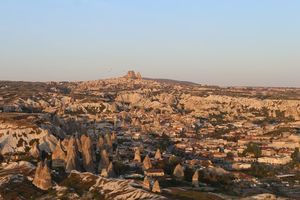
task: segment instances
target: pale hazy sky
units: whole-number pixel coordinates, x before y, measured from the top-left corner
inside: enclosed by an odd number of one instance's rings
[[[127,70],[132,69],[139,71],[146,77],[167,78],[192,81],[205,84],[222,85],[300,86],[300,1],[293,0],[119,0],[0,0],[0,80],[26,80],[37,81],[60,80],[83,80],[98,79],[123,75]]]

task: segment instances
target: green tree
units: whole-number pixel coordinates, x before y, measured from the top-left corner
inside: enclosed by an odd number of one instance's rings
[[[260,157],[262,153],[261,150],[261,149],[258,144],[251,142],[247,144],[247,148],[244,150],[243,155],[246,155],[248,153],[253,153],[256,158]]]
[[[299,163],[300,158],[300,154],[298,146],[297,149],[296,147],[294,151],[291,155],[291,157],[294,163]]]
[[[233,160],[234,158],[234,154],[232,152],[228,152],[226,158],[230,160]]]
[[[4,163],[4,157],[0,152],[0,165],[3,161]]]

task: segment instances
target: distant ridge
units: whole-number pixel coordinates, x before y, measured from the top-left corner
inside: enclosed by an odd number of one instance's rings
[[[200,84],[188,81],[183,81],[170,79],[156,78],[149,78],[143,77],[143,79],[148,80],[156,81],[161,83],[176,84],[192,85],[194,85],[203,86]]]

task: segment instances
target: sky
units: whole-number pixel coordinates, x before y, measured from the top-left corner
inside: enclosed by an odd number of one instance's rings
[[[145,77],[175,79],[195,82],[203,84],[226,86],[283,86],[300,87],[300,1],[292,0],[115,0],[0,0],[0,80],[51,81],[59,81],[90,80],[121,76],[129,70],[139,71]]]

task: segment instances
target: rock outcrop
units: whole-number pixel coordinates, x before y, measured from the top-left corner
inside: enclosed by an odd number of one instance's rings
[[[140,73],[139,72],[135,73],[134,71],[128,71],[126,75],[123,77],[130,79],[141,79],[142,77]]]
[[[98,146],[98,150],[101,151],[104,147],[104,145],[105,143],[103,138],[100,134],[97,145]]]
[[[183,168],[179,163],[175,168],[173,172],[173,176],[177,179],[178,179],[182,180],[184,177],[184,172]]]
[[[116,173],[115,173],[113,164],[114,163],[110,162],[107,168],[107,173],[109,178],[115,178],[116,177]]]
[[[102,169],[107,169],[109,165],[110,161],[109,160],[109,155],[105,149],[104,148],[101,152],[101,156],[100,161],[98,167],[98,171],[102,171]]]
[[[37,187],[43,190],[47,190],[51,188],[52,187],[52,183],[51,172],[47,164],[47,161],[42,161],[40,162],[39,162],[37,167],[36,170],[34,178],[32,183]]]
[[[67,151],[66,164],[66,172],[69,173],[73,170],[77,170],[80,171],[81,169],[81,164],[79,158],[79,154],[77,145],[76,141],[74,137],[73,137],[69,140],[68,145]]]
[[[160,186],[158,180],[156,180],[153,185],[152,192],[156,193],[160,193],[161,191]]]
[[[110,150],[111,148],[112,150],[112,143],[111,134],[110,133],[106,133],[105,136],[105,142]]]
[[[151,168],[152,168],[152,164],[150,159],[148,155],[147,154],[143,161],[143,166],[145,170],[147,170]]]
[[[155,152],[155,157],[153,157],[157,160],[161,160],[162,158],[161,152],[160,149],[157,149],[156,154]]]
[[[147,176],[145,176],[144,179],[143,184],[143,188],[147,190],[151,190],[151,187],[150,182]]]
[[[134,161],[138,162],[142,162],[141,161],[140,149],[138,148],[135,149],[134,157]]]
[[[199,172],[197,169],[193,175],[192,180],[192,182],[193,186],[198,187],[199,187]]]
[[[40,150],[39,149],[38,143],[36,142],[35,141],[30,150],[30,155],[35,158],[38,159],[40,158],[41,154]]]
[[[84,169],[88,172],[94,173],[95,171],[95,165],[94,163],[95,159],[95,155],[91,139],[89,136],[83,135],[81,137],[82,152],[83,164]]]
[[[59,140],[56,145],[55,149],[52,154],[52,167],[65,167],[65,163],[67,156],[67,154],[62,145],[61,141]]]

